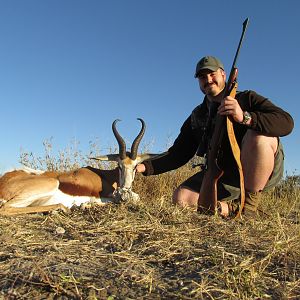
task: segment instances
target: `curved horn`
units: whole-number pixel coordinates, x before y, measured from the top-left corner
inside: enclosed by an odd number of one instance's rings
[[[133,142],[131,147],[131,151],[130,158],[133,160],[135,160],[137,156],[138,147],[145,132],[145,122],[140,118],[137,119],[142,123],[142,127],[139,133]]]
[[[121,136],[118,132],[116,128],[116,123],[120,121],[121,120],[117,119],[112,123],[112,129],[115,137],[118,143],[119,147],[119,155],[121,159],[121,160],[125,159],[126,155],[126,146],[125,142]]]

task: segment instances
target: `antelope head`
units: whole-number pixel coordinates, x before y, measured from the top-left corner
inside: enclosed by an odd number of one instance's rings
[[[132,144],[130,152],[126,151],[126,145],[124,140],[117,130],[116,125],[120,120],[119,119],[115,120],[112,124],[112,130],[115,137],[118,143],[119,147],[119,154],[110,154],[102,156],[92,158],[103,161],[115,161],[118,163],[119,173],[119,182],[118,187],[114,193],[114,198],[118,201],[125,201],[130,199],[134,200],[138,200],[139,196],[131,190],[132,188],[132,184],[134,180],[136,172],[136,166],[140,163],[147,159],[157,156],[157,154],[138,154],[138,148],[141,141],[145,132],[145,122],[140,118],[138,118],[142,126],[139,133],[134,140]]]

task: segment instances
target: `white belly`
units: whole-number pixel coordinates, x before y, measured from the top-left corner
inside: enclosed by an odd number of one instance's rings
[[[69,208],[73,206],[80,206],[83,204],[89,205],[90,204],[104,205],[104,204],[112,202],[113,199],[109,198],[99,198],[87,196],[73,196],[66,194],[59,190],[56,190],[54,194],[46,201],[42,204],[45,205],[59,204],[60,203]],[[33,206],[35,205],[30,205]]]

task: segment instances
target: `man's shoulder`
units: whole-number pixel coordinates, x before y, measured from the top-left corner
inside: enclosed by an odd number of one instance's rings
[[[255,97],[260,96],[256,91],[252,90],[245,90],[241,91],[237,91],[236,94],[236,98],[238,99],[244,97]]]
[[[244,106],[247,102],[251,107],[254,103],[262,103],[265,98],[257,93],[256,91],[252,90],[244,90],[242,91],[237,91],[235,99],[236,98],[240,104],[240,106],[242,102]]]
[[[242,97],[249,94],[249,92],[252,92],[250,90],[246,90],[240,91],[238,90],[236,93],[236,97]]]
[[[192,129],[201,128],[205,126],[208,112],[207,104],[205,100],[201,103],[201,104],[196,107],[195,107],[190,116]]]
[[[196,114],[204,114],[204,115],[206,114],[208,110],[207,105],[207,100],[208,99],[204,98],[203,102],[194,108],[191,114],[191,115]]]

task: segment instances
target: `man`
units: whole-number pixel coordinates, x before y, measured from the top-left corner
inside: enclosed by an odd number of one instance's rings
[[[197,63],[195,76],[198,80],[200,88],[205,95],[203,103],[196,107],[181,127],[180,133],[165,155],[156,159],[149,160],[137,166],[137,171],[146,175],[155,175],[178,168],[188,162],[194,155],[205,156],[213,133],[214,125],[217,114],[232,117],[236,138],[241,149],[241,162],[243,168],[246,196],[243,214],[250,217],[255,217],[262,192],[272,188],[278,183],[283,174],[283,164],[284,156],[279,137],[287,135],[292,131],[294,125],[292,117],[288,113],[276,106],[266,98],[253,91],[247,90],[242,92],[238,92],[235,99],[229,96],[223,97],[226,81],[226,74],[222,62],[215,57],[205,56]],[[218,158],[218,163],[224,172],[223,176],[218,181],[218,211],[221,216],[226,217],[234,216],[238,212],[240,200],[239,175],[232,153],[229,142],[225,141],[222,145],[222,150]],[[174,203],[183,206],[198,207],[199,193],[203,177],[205,171],[201,171],[184,182],[174,191],[173,198]]]

